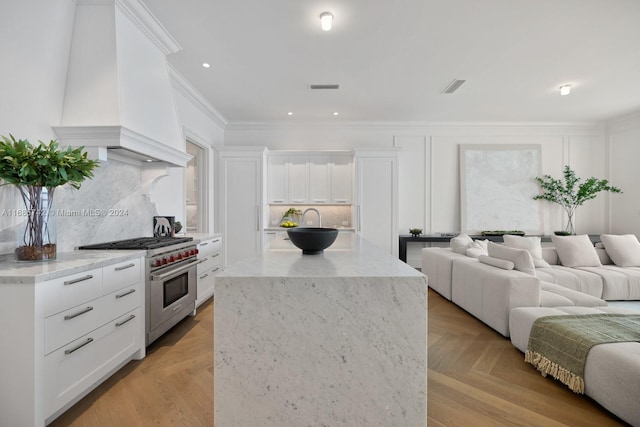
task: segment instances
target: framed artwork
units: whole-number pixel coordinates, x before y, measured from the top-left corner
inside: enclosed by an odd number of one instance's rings
[[[536,176],[541,176],[541,145],[459,145],[460,179],[461,231],[470,234],[478,234],[483,231],[503,230],[507,231],[518,230],[530,234],[542,234],[544,230],[540,202],[532,199],[540,191],[535,179]]]
[[[153,221],[153,233],[154,237],[174,237],[174,228],[175,216],[154,216]]]

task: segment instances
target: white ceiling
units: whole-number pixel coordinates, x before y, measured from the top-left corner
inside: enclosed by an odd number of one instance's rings
[[[184,49],[169,56],[169,62],[209,100],[230,123],[244,122],[407,121],[523,121],[566,122],[601,121],[640,109],[640,1],[632,0],[296,0],[142,0]],[[334,14],[334,29],[328,33],[320,30],[319,14],[325,10]],[[309,83],[339,83],[341,89],[320,92],[308,90]],[[454,78],[467,80],[456,93],[448,95],[440,93]],[[557,87],[568,82],[573,86],[571,95],[560,97]],[[209,69],[202,68],[202,61],[212,64]]]

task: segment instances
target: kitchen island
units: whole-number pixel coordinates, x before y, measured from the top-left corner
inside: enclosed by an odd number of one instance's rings
[[[299,249],[270,251],[227,267],[217,278],[214,302],[214,425],[226,426],[247,425],[274,426],[426,426],[427,317],[427,281],[424,275],[351,233],[345,233],[336,249],[329,248],[321,255],[303,255]]]

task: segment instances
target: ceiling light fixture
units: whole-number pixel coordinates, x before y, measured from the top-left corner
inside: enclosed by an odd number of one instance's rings
[[[290,116],[294,115],[293,114],[293,112],[288,112],[287,114]]]
[[[332,25],[333,15],[329,12],[323,12],[320,16],[322,30],[326,31],[330,31],[332,27]]]
[[[334,117],[335,116],[338,116],[340,114],[337,112],[333,112]]]
[[[206,68],[210,68],[210,64],[205,62],[201,64],[202,66],[202,67]]]
[[[566,84],[559,87],[560,93],[560,95],[564,96],[570,94],[571,90],[571,85],[567,84]]]

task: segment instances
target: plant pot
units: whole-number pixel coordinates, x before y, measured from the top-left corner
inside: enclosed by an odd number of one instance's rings
[[[17,210],[17,214],[26,220],[17,227],[16,236],[16,246],[15,253],[17,261],[39,261],[55,259],[57,251],[56,238],[56,212],[53,203],[53,188],[48,188],[37,186],[17,186],[25,205],[24,211]]]

